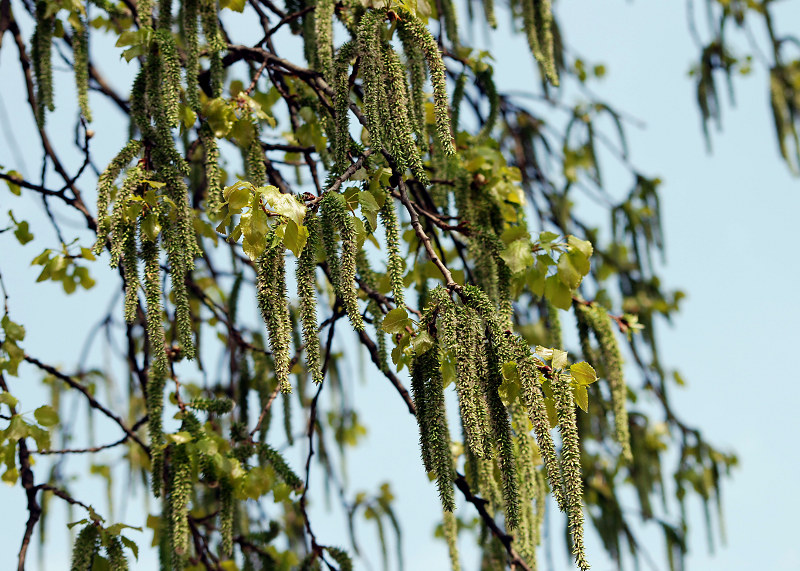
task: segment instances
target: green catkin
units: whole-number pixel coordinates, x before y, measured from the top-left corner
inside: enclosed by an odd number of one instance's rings
[[[434,113],[437,127],[436,132],[442,146],[443,152],[447,155],[454,155],[456,152],[450,128],[450,120],[446,87],[445,67],[436,41],[421,21],[405,9],[398,9],[398,13],[401,17],[398,28],[400,35],[407,34],[408,36],[404,43],[413,43],[418,46],[424,55],[427,62],[434,91]]]
[[[434,468],[432,454],[428,440],[426,436],[430,430],[428,425],[430,418],[428,411],[430,404],[427,400],[426,395],[426,374],[428,373],[423,366],[423,362],[415,359],[411,367],[411,390],[416,412],[416,417],[420,431],[420,445],[421,457],[426,472],[432,472]]]
[[[391,195],[387,195],[379,214],[384,227],[388,256],[387,269],[390,279],[392,293],[397,307],[404,307],[404,277],[405,263],[400,253],[399,238],[399,229],[394,199]]]
[[[219,165],[219,149],[213,131],[206,121],[199,127],[199,134],[204,150],[205,159],[204,160],[206,183],[206,201],[208,211],[213,214],[220,206],[224,201],[221,182],[221,175]]]
[[[323,222],[323,233],[329,264],[335,255],[335,244],[328,244],[328,238],[327,234],[331,234],[334,227],[338,228],[342,244],[340,256],[336,264],[338,271],[334,274],[333,265],[330,271],[334,281],[334,288],[337,294],[341,299],[351,324],[357,331],[362,331],[365,327],[359,310],[357,300],[357,291],[354,286],[358,248],[356,231],[352,216],[347,212],[343,196],[334,192],[327,192],[320,203],[320,211]]]
[[[115,157],[100,176],[98,182],[98,197],[97,201],[98,217],[98,237],[93,247],[93,251],[97,256],[103,251],[108,234],[111,228],[112,220],[108,213],[108,209],[115,182],[124,168],[138,155],[141,149],[141,143],[137,140],[130,140]]]
[[[137,12],[140,20],[143,26],[150,26],[152,17],[153,5],[153,0],[138,0],[136,4]]]
[[[550,430],[550,423],[548,417],[543,393],[539,383],[540,376],[527,345],[521,338],[515,337],[514,355],[520,379],[521,395],[527,410],[529,418],[533,426],[540,454],[542,458],[553,495],[561,511],[567,511],[560,481],[560,467],[556,452],[555,445]]]
[[[91,571],[94,557],[99,547],[99,536],[97,527],[94,523],[90,523],[81,529],[76,538],[73,548],[71,567],[70,571]]]
[[[390,123],[390,150],[397,160],[398,166],[401,171],[409,168],[414,176],[424,185],[428,184],[428,177],[424,170],[419,150],[413,138],[414,127],[409,111],[410,106],[408,85],[406,77],[405,66],[401,63],[397,54],[388,44],[384,44],[383,49],[384,67],[386,75],[386,85],[387,107],[394,106],[393,119]]]
[[[144,272],[144,285],[147,313],[147,330],[151,359],[148,372],[147,395],[148,426],[151,446],[152,480],[152,489],[156,498],[160,495],[163,483],[163,448],[164,440],[162,420],[163,408],[163,392],[166,379],[169,372],[169,364],[165,349],[165,339],[162,318],[161,287],[158,247],[156,243],[148,239],[142,239],[142,257],[145,263]]]
[[[551,0],[539,0],[536,4],[536,12],[538,23],[538,28],[540,35],[540,45],[544,56],[544,60],[543,64],[546,76],[554,86],[559,86],[559,80],[555,62],[555,52],[553,32],[553,21]]]
[[[491,454],[484,448],[485,434],[485,429],[488,419],[487,405],[482,393],[481,383],[478,378],[472,351],[475,344],[475,332],[469,323],[472,318],[466,308],[461,307],[457,310],[458,314],[457,319],[443,325],[448,335],[454,338],[452,349],[456,359],[456,389],[458,396],[460,412],[462,417],[467,445],[476,457],[483,458]],[[452,333],[448,330],[453,327]]]
[[[170,537],[172,551],[178,556],[175,562],[178,562],[188,554],[189,546],[189,502],[192,490],[191,461],[185,444],[175,445],[172,450],[170,466],[171,478],[168,502],[170,507]]]
[[[427,417],[425,431],[420,434],[427,441],[433,470],[436,475],[439,494],[444,511],[452,512],[455,508],[453,485],[452,481],[454,474],[449,432],[445,408],[444,392],[438,355],[438,344],[435,343],[433,347],[421,355],[416,355],[414,366],[416,375],[418,367],[425,381],[425,413]]]
[[[351,559],[345,550],[337,547],[328,547],[325,547],[325,549],[333,560],[339,565],[339,571],[353,571],[353,564]]]
[[[484,13],[487,24],[493,29],[497,29],[497,23],[495,11],[494,0],[483,0]]]
[[[218,14],[218,10],[216,0],[199,0],[200,14],[203,31],[208,47],[208,55],[210,62],[210,69],[211,88],[212,98],[220,97],[222,93],[224,74],[224,69],[220,53],[225,50],[226,45],[219,29]]]
[[[546,303],[547,315],[546,322],[547,326],[549,347],[553,348],[563,348],[561,320],[560,322],[559,310],[548,299]]]
[[[290,446],[294,445],[294,438],[292,426],[292,412],[291,401],[289,393],[282,393],[283,425],[285,434],[287,441]]]
[[[411,117],[413,121],[413,127],[419,141],[424,147],[426,128],[425,113],[424,109],[425,101],[424,87],[427,75],[425,58],[422,52],[416,44],[412,43],[407,44],[403,42],[403,48],[406,58],[406,67],[409,71],[410,83],[409,97],[411,108]],[[408,39],[406,35],[402,35],[401,40]]]
[[[547,479],[544,470],[536,470],[535,507],[535,513],[534,517],[533,528],[535,535],[535,539],[533,543],[535,547],[541,543],[542,531],[546,511],[547,489]]]
[[[374,149],[380,149],[386,142],[383,137],[384,126],[388,124],[389,112],[386,107],[387,101],[384,79],[386,75],[382,46],[383,20],[386,16],[386,9],[367,11],[362,18],[358,30],[358,49],[363,70],[364,113],[367,119],[367,128],[369,132],[370,144]]]
[[[318,335],[316,285],[316,252],[319,245],[320,235],[319,221],[313,211],[308,210],[304,220],[308,233],[306,244],[298,260],[296,267],[297,290],[300,300],[300,312],[307,370],[312,377],[314,384],[320,384],[323,380],[323,375],[321,370],[320,343]]]
[[[609,383],[615,420],[615,436],[622,449],[622,457],[627,462],[632,461],[628,415],[626,406],[627,396],[627,388],[623,374],[621,353],[612,326],[612,321],[603,307],[596,303],[588,310],[594,332],[599,344]]]
[[[499,115],[500,105],[500,100],[493,77],[493,73],[490,68],[485,71],[475,75],[480,82],[482,87],[490,103],[489,113],[482,127],[477,136],[478,140],[485,140],[489,138]]]
[[[542,67],[545,76],[553,86],[559,86],[559,81],[555,63],[552,26],[553,20],[550,0],[522,0],[523,23],[530,50],[536,60]]]
[[[198,0],[183,0],[182,5],[183,42],[186,56],[185,66],[186,96],[189,107],[197,114],[200,110],[199,87],[198,83],[200,50],[198,38]]]
[[[562,439],[561,469],[567,516],[572,540],[572,550],[577,566],[583,571],[588,570],[590,566],[586,559],[585,549],[583,541],[583,526],[584,518],[582,510],[582,503],[583,487],[580,458],[579,439],[574,399],[570,388],[564,375],[554,374],[551,382]]]
[[[128,571],[129,568],[127,560],[124,555],[122,542],[118,536],[111,536],[107,538],[107,543],[105,549],[109,567],[109,571]]]
[[[347,42],[339,48],[333,72],[334,106],[335,121],[333,145],[336,174],[343,172],[349,164],[348,155],[351,139],[349,129],[349,115],[350,95],[349,76],[350,64],[355,54],[356,46],[353,42]]]
[[[162,67],[160,92],[161,105],[166,116],[167,124],[171,129],[179,125],[179,110],[181,83],[181,65],[174,37],[168,29],[160,29],[154,34],[160,53],[160,62]]]
[[[259,456],[263,464],[268,462],[274,469],[277,475],[288,485],[295,489],[302,489],[304,485],[302,481],[289,466],[279,452],[267,444],[263,443],[259,445]]]
[[[319,64],[319,71],[322,73],[326,80],[330,81],[333,68],[333,20],[335,4],[335,0],[319,0],[316,4],[314,15],[314,25],[317,48],[317,56]]]
[[[55,26],[55,17],[47,17],[48,3],[40,0],[36,5],[36,25],[32,41],[32,54],[34,73],[37,88],[36,95],[36,114],[37,122],[40,127],[44,127],[46,110],[54,111],[53,91],[52,60],[51,50],[53,33]]]
[[[125,230],[124,237],[115,236],[115,240],[123,240],[122,262],[123,264],[125,283],[124,316],[126,323],[133,324],[136,320],[139,303],[138,294],[140,283],[138,269],[138,257],[136,237],[136,223],[125,225]]]
[[[145,176],[144,170],[138,165],[129,170],[121,188],[116,197],[112,212],[110,225],[111,231],[110,265],[113,269],[118,266],[123,255],[123,251],[126,244],[126,237],[136,225],[136,221],[129,218],[127,211],[131,198],[138,195],[138,191]]]
[[[464,97],[468,78],[466,73],[462,72],[456,80],[456,82],[451,100],[451,129],[453,133],[457,133],[458,131],[460,115],[460,107]]]
[[[453,47],[458,47],[460,43],[458,35],[458,24],[455,6],[453,0],[441,0],[442,12],[441,16],[444,18],[444,27],[446,35]]]
[[[257,279],[257,300],[263,318],[267,326],[274,361],[275,373],[281,392],[286,393],[293,392],[289,379],[289,369],[290,359],[289,352],[290,330],[288,304],[286,297],[284,246],[279,245],[265,251],[256,261]]]
[[[460,571],[461,567],[460,565],[458,548],[457,544],[458,524],[455,514],[450,511],[443,511],[443,532],[448,546],[448,550],[451,564],[451,571]]]
[[[178,338],[184,355],[191,360],[195,357],[195,349],[193,339],[193,324],[185,278],[194,268],[194,257],[201,254],[196,241],[192,220],[194,216],[188,202],[188,192],[182,176],[173,168],[162,169],[164,179],[167,184],[168,194],[175,210],[175,217],[165,226],[164,241],[170,267],[171,288],[174,299]]]
[[[246,156],[246,174],[247,178],[254,186],[259,187],[263,186],[267,183],[266,166],[264,159],[264,153],[258,135],[258,129],[256,124],[255,127],[256,135],[248,148]]]
[[[227,556],[231,556],[233,549],[233,524],[235,509],[235,504],[232,485],[228,482],[224,480],[220,484],[220,508],[219,523],[222,542],[222,553]]]
[[[89,39],[88,26],[85,18],[80,18],[78,26],[73,27],[73,52],[75,81],[78,95],[78,101],[81,112],[86,121],[91,122],[92,118],[89,106],[88,89],[89,91]]]
[[[499,454],[500,470],[503,481],[503,497],[505,505],[507,527],[513,529],[517,527],[519,516],[519,498],[513,440],[507,411],[499,395],[498,390],[503,381],[502,365],[513,360],[513,352],[509,341],[513,336],[503,334],[497,315],[497,310],[483,291],[474,286],[464,286],[463,297],[465,303],[476,310],[485,321],[488,340],[486,352],[488,369],[486,392],[492,436],[497,444]]]
[[[519,472],[520,502],[521,506],[520,511],[519,526],[515,536],[518,551],[531,568],[536,569],[536,540],[534,506],[537,485],[533,451],[532,439],[524,429],[519,431],[515,439],[517,455],[516,459]],[[527,425],[528,420],[519,407],[514,407],[512,413],[516,426]]]
[[[505,505],[506,519],[506,524],[509,529],[515,529],[519,522],[519,497],[516,466],[512,436],[507,411],[499,395],[498,390],[503,380],[501,369],[503,362],[500,353],[499,340],[490,335],[487,352],[489,369],[487,401],[489,409],[489,417],[493,435],[497,443],[498,449],[498,456],[503,486],[503,497]]]

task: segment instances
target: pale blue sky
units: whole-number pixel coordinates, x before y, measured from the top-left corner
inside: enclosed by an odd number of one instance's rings
[[[800,307],[792,291],[798,277],[796,222],[800,208],[800,188],[779,159],[767,99],[767,79],[759,66],[750,77],[736,81],[737,108],[731,108],[724,93],[723,132],[714,136],[714,154],[705,153],[689,68],[698,54],[687,33],[685,5],[666,1],[635,2],[578,0],[557,5],[568,44],[591,61],[607,64],[608,78],[592,86],[601,96],[646,124],[628,131],[633,161],[644,173],[663,177],[662,200],[668,260],[662,274],[665,283],[689,293],[673,326],[661,330],[664,363],[681,368],[689,387],[671,392],[675,408],[714,443],[739,454],[741,465],[723,487],[728,543],[709,558],[699,503],[693,503],[689,570],[800,570],[796,518],[800,504],[794,489],[798,471],[797,416],[794,409],[800,395],[793,359],[799,339]],[[429,484],[418,459],[416,426],[391,386],[373,374],[365,384],[358,380],[358,358],[349,374],[357,407],[370,431],[362,446],[350,454],[351,489],[377,490],[382,481],[391,480],[404,530],[406,569],[447,569],[445,544],[431,538],[438,514],[435,486]],[[38,271],[27,267],[30,259],[56,240],[42,219],[39,203],[15,198],[3,189],[0,193],[0,211],[40,221],[32,228],[38,240],[22,249],[10,246],[8,233],[2,236],[0,266],[11,296],[12,317],[27,325],[27,350],[51,362],[73,363],[84,335],[94,324],[82,320],[86,310],[110,304],[115,294],[116,278],[102,263],[92,269],[99,282],[94,291],[64,298],[53,283],[30,285]],[[16,140],[32,178],[39,169],[39,149],[36,140],[23,138],[34,126],[20,92],[21,86],[13,44],[4,41],[0,54],[1,100],[15,128]],[[523,89],[533,85],[530,57],[522,39],[500,33],[491,38],[501,88]],[[0,569],[12,568],[25,516],[21,490],[0,487],[0,500],[7,515],[0,524]],[[127,133],[103,130],[103,120],[116,111],[93,96],[98,135],[93,145],[101,164],[122,145]],[[325,516],[321,489],[313,492],[315,530],[324,543],[348,544],[344,523],[339,515]],[[52,515],[45,569],[57,571],[68,568],[68,550],[57,522],[64,514],[60,506]],[[48,130],[59,149],[70,157],[74,113],[54,114]],[[25,367],[21,379],[11,379],[12,389],[22,397],[22,410],[38,407],[37,372]],[[774,4],[780,32],[799,33],[800,11],[797,1]],[[99,477],[75,485],[103,510],[107,507]],[[631,181],[612,166],[605,171],[611,192],[626,192]],[[59,82],[56,102],[62,110],[75,107],[69,80]],[[612,569],[591,537],[589,557],[597,570]],[[648,533],[658,570],[663,569],[661,533]],[[117,437],[117,430],[98,419],[96,429],[98,443]],[[6,138],[0,136],[0,164],[7,166],[16,161]],[[555,530],[554,569],[567,569],[560,544],[561,530]],[[139,498],[132,498],[125,522],[140,526]],[[475,569],[474,554],[463,541],[464,569]],[[362,544],[374,543],[374,529],[361,522]],[[145,556],[135,569],[152,569],[153,559]],[[119,492],[127,489],[126,476],[119,472]],[[115,54],[110,44],[96,43],[95,48]],[[130,535],[148,545],[150,533]],[[372,554],[372,569],[380,569],[379,557]],[[74,471],[83,459],[70,459]],[[126,85],[122,69],[118,85]],[[311,478],[319,484],[319,470]]]

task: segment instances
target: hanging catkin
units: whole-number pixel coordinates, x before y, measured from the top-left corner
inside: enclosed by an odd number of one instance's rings
[[[267,326],[274,363],[275,373],[281,391],[285,394],[292,392],[292,388],[289,380],[289,347],[291,330],[288,303],[286,296],[284,245],[278,245],[266,250],[256,261],[257,279],[257,300],[263,318]]]
[[[92,116],[90,111],[88,94],[89,86],[88,82],[89,76],[89,39],[88,26],[85,18],[79,18],[77,25],[73,27],[73,52],[75,81],[77,90],[79,107],[83,116],[87,121],[91,122]]]
[[[46,110],[54,111],[53,92],[52,61],[52,40],[55,27],[55,18],[47,15],[48,3],[43,0],[36,2],[35,14],[36,18],[36,25],[32,41],[32,54],[34,74],[36,81],[36,118],[40,127],[44,126]]]
[[[308,238],[296,266],[297,289],[300,300],[300,309],[307,370],[312,377],[313,382],[317,384],[321,383],[323,379],[320,363],[320,342],[318,336],[316,286],[316,256],[320,238],[319,220],[312,210],[307,210],[304,223],[308,231]]]
[[[389,194],[386,195],[385,201],[379,212],[380,217],[384,227],[386,243],[388,252],[387,269],[390,279],[392,293],[397,307],[402,307],[405,305],[404,296],[404,279],[405,263],[400,252],[399,237],[399,230],[396,210],[393,197]]]
[[[320,202],[320,214],[322,221],[322,229],[323,239],[334,288],[341,300],[352,326],[359,331],[363,330],[364,326],[357,302],[357,291],[354,284],[356,271],[356,259],[358,248],[356,230],[352,217],[347,211],[343,196],[335,192],[327,192]],[[342,244],[340,257],[336,258],[337,250],[334,234],[334,229],[338,229]]]
[[[551,382],[562,439],[561,469],[567,516],[571,533],[572,550],[576,563],[580,569],[585,571],[590,567],[586,559],[585,549],[583,541],[583,526],[584,518],[582,510],[582,490],[583,486],[581,470],[579,440],[574,400],[572,393],[565,376],[557,372],[553,374]]]

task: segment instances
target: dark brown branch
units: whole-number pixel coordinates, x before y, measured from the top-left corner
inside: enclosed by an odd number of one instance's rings
[[[88,389],[71,377],[59,371],[55,368],[42,362],[37,359],[26,354],[24,357],[25,361],[58,378],[80,392],[85,396],[91,407],[96,409],[115,422],[127,435],[144,449],[149,455],[149,448],[124,422],[120,417],[112,412],[94,398]]]

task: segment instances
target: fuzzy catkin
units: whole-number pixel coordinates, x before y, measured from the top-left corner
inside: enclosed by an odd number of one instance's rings
[[[407,38],[403,43],[413,43],[419,47],[426,59],[434,92],[434,112],[436,123],[436,132],[442,146],[443,152],[447,155],[452,155],[456,153],[451,131],[446,85],[445,67],[436,41],[421,21],[405,9],[398,9],[398,13],[401,17],[398,28],[400,35],[407,34]]]
[[[317,45],[317,56],[319,63],[319,67],[318,71],[322,73],[326,80],[330,81],[333,67],[333,19],[335,4],[335,0],[319,0],[316,5],[314,13],[314,26]]]
[[[583,536],[583,527],[584,519],[582,508],[583,485],[581,470],[579,440],[574,399],[570,388],[564,375],[555,373],[551,381],[562,438],[561,469],[567,516],[572,540],[572,551],[577,565],[583,571],[587,570],[590,566],[586,558]]]
[[[394,200],[391,195],[387,195],[384,203],[379,212],[380,217],[384,227],[388,255],[387,270],[390,278],[392,293],[397,307],[404,307],[404,268],[405,264],[400,252],[399,235],[399,228]]]
[[[224,74],[224,69],[220,53],[226,49],[226,44],[219,29],[218,9],[216,0],[199,0],[199,9],[203,33],[206,39],[207,45],[208,55],[210,63],[209,67],[211,83],[211,94],[213,98],[220,97],[222,93]]]
[[[100,176],[98,182],[98,197],[97,201],[98,223],[97,239],[92,250],[97,256],[105,249],[105,242],[111,229],[112,219],[107,213],[115,183],[120,174],[139,153],[141,149],[141,142],[132,138],[112,160]]]
[[[364,113],[367,119],[367,127],[369,132],[370,144],[373,148],[380,149],[385,142],[383,138],[384,125],[388,124],[389,112],[386,107],[387,103],[384,80],[386,73],[384,65],[382,43],[383,20],[387,12],[383,9],[366,12],[362,18],[358,30],[358,49],[363,68]]]
[[[233,488],[229,482],[223,481],[220,485],[220,509],[219,522],[222,541],[222,553],[229,557],[233,551],[233,524],[235,509],[235,502],[233,494]]]
[[[335,119],[333,145],[336,174],[343,172],[349,164],[348,155],[351,139],[349,129],[349,114],[350,96],[349,75],[350,63],[356,52],[357,45],[352,42],[347,42],[339,48],[334,67],[332,81],[334,92],[334,109]]]
[[[319,385],[323,380],[323,375],[321,371],[320,344],[318,333],[316,287],[316,252],[319,245],[320,235],[319,221],[313,211],[308,210],[305,217],[304,224],[309,232],[306,244],[298,260],[296,268],[297,289],[300,300],[300,312],[307,370],[311,375],[314,383]]]
[[[128,562],[124,555],[122,542],[119,537],[115,536],[108,537],[105,549],[110,571],[128,571]]]
[[[532,358],[530,349],[524,341],[517,337],[515,341],[515,358],[520,378],[522,400],[526,407],[530,421],[533,425],[540,454],[542,458],[553,495],[561,511],[566,511],[566,505],[563,494],[560,479],[561,470],[552,436],[543,393],[540,384],[540,375]]]
[[[383,44],[383,58],[385,63],[386,83],[385,90],[388,108],[390,102],[393,107],[393,119],[389,124],[388,132],[390,136],[389,145],[401,172],[409,168],[414,176],[424,185],[428,185],[428,177],[424,170],[419,150],[413,138],[413,124],[409,112],[409,90],[406,77],[405,66],[401,63],[397,54],[388,44]]]
[[[159,29],[155,34],[155,38],[158,45],[160,61],[162,68],[160,90],[161,88],[160,98],[169,128],[177,128],[179,121],[179,110],[181,83],[181,65],[174,38],[169,30]]]
[[[188,555],[189,543],[189,501],[192,489],[191,461],[185,444],[181,444],[173,447],[170,462],[171,477],[168,501],[170,508],[170,535],[172,551],[177,555],[179,560]]]
[[[83,116],[88,122],[92,122],[92,116],[90,111],[88,94],[89,86],[89,39],[88,26],[85,18],[81,18],[78,25],[73,28],[73,52],[75,81],[77,90],[79,107]]]
[[[221,175],[219,165],[219,149],[213,131],[206,121],[199,128],[200,139],[204,149],[204,160],[206,184],[206,202],[208,211],[213,214],[220,206],[224,201],[221,183]]]
[[[52,64],[52,39],[55,26],[55,18],[46,16],[48,4],[44,1],[40,0],[36,5],[35,15],[36,19],[36,25],[32,41],[32,54],[34,74],[36,81],[36,118],[39,126],[43,128],[45,121],[46,110],[54,111]]]
[[[336,294],[340,297],[351,324],[358,331],[362,331],[365,327],[359,310],[357,300],[357,292],[354,285],[356,273],[356,259],[358,252],[358,246],[355,225],[351,216],[347,211],[343,196],[335,192],[327,192],[320,202],[320,213],[322,221],[323,238],[334,287]],[[342,244],[340,256],[336,259],[336,246],[334,238],[334,228],[338,228]]]
[[[285,270],[285,249],[281,244],[267,250],[256,260],[257,280],[257,300],[263,318],[267,326],[274,362],[275,374],[281,391],[285,394],[292,392],[292,388],[289,380],[289,367],[290,361],[289,352],[290,330],[288,304],[286,297]]]
[[[460,565],[458,548],[457,544],[458,524],[455,514],[453,512],[444,510],[443,513],[443,531],[448,547],[449,556],[451,564],[451,571],[460,571],[461,567]]]
[[[151,461],[153,468],[151,485],[155,496],[159,497],[163,484],[163,446],[164,440],[162,420],[163,408],[163,392],[166,378],[169,373],[169,363],[165,349],[165,339],[162,318],[163,309],[161,299],[159,258],[157,244],[149,239],[142,241],[142,257],[145,263],[144,272],[144,285],[147,315],[147,332],[149,341],[151,360],[148,372],[147,397],[148,425],[151,449]]]
[[[617,340],[611,325],[612,321],[603,307],[596,303],[588,310],[594,332],[599,344],[605,367],[610,387],[615,421],[615,436],[622,449],[622,456],[627,462],[631,461],[632,455],[630,445],[629,422],[626,404],[627,398],[627,389],[622,368],[622,357]]]
[[[197,114],[200,110],[199,87],[198,80],[200,51],[198,37],[198,0],[183,0],[182,5],[183,42],[186,55],[185,69],[186,97],[189,107]]]
[[[94,557],[99,547],[99,536],[97,528],[94,523],[90,523],[81,529],[76,538],[73,548],[71,567],[71,571],[89,571],[92,567]]]

